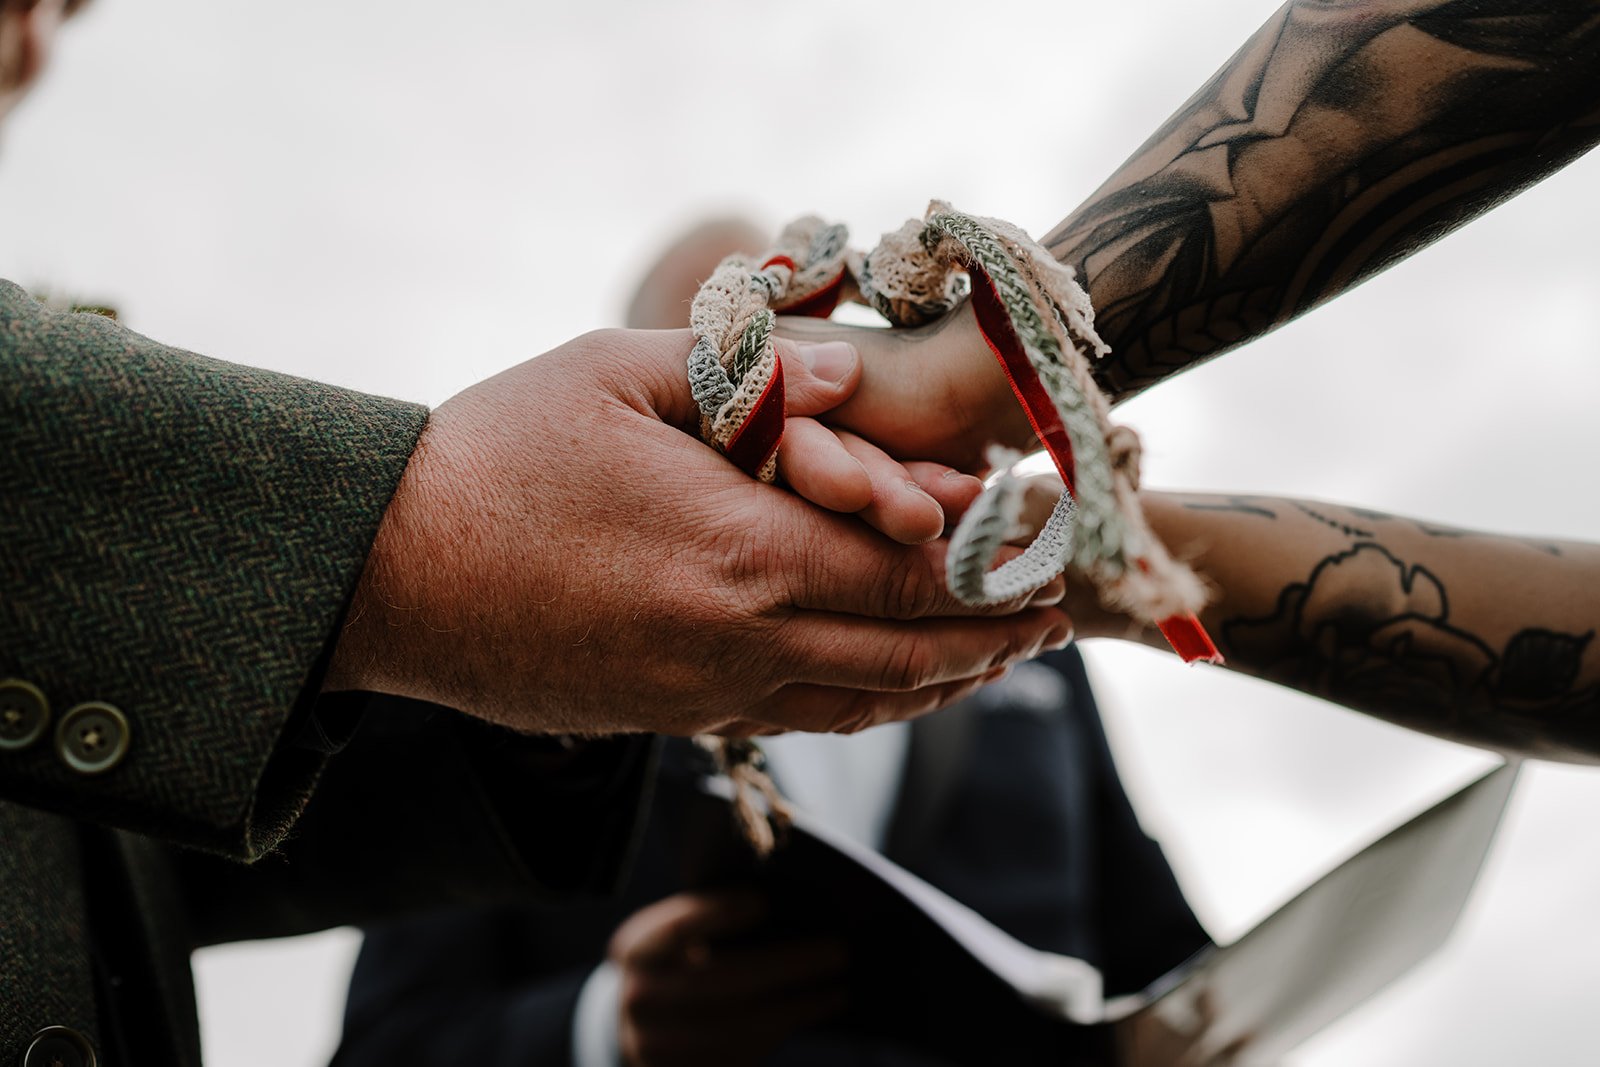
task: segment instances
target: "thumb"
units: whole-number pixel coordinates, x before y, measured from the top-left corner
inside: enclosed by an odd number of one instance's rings
[[[638,410],[686,430],[698,424],[699,414],[686,374],[685,359],[695,340],[690,331],[610,331],[599,331],[580,340],[592,340],[599,349],[614,354],[614,387]],[[784,373],[785,414],[792,416],[814,416],[833,409],[852,396],[862,379],[862,362],[855,346],[845,341],[804,342],[774,337],[775,351]]]
[[[776,353],[783,367],[786,414],[792,416],[816,416],[833,409],[851,396],[861,381],[862,362],[854,346],[845,341],[801,342],[775,337]]]

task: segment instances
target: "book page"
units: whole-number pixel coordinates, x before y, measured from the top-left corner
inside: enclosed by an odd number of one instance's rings
[[[1156,1067],[1178,1034],[1191,1036],[1202,1061],[1231,1047],[1239,1049],[1238,1063],[1275,1063],[1284,1053],[1373,995],[1437,948],[1453,929],[1480,871],[1516,778],[1515,764],[1495,769],[1362,851],[1299,895],[1235,943],[1209,954],[1154,1004],[1134,1014],[1120,1028],[1126,1067]],[[1122,1002],[1112,1014],[1122,1014],[1138,1005]]]
[[[1091,1025],[1105,1021],[1102,977],[1098,969],[1084,961],[1035,949],[1018,941],[963,904],[885,858],[796,810],[795,827],[846,855],[928,915],[980,963],[1013,987],[1022,997],[1038,1007],[1078,1024]]]

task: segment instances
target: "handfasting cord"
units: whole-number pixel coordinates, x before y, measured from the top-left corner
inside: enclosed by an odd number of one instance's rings
[[[1141,449],[1134,430],[1110,422],[1110,405],[1092,379],[1092,361],[1110,352],[1093,328],[1093,306],[1072,272],[1018,228],[1001,220],[964,215],[935,200],[921,221],[911,220],[865,255],[846,251],[846,229],[809,216],[785,228],[775,249],[760,262],[738,255],[724,260],[693,301],[690,323],[698,339],[689,360],[689,380],[702,416],[702,436],[753,477],[773,482],[784,419],[782,370],[771,340],[775,312],[827,317],[845,295],[857,296],[896,326],[916,326],[948,313],[970,295],[978,325],[1066,487],[1045,526],[1021,555],[992,570],[997,555],[1017,531],[1024,483],[1012,470],[1018,454],[991,449],[991,462],[1003,472],[968,510],[950,537],[946,578],[953,596],[973,606],[1012,600],[1040,587],[1072,565],[1095,587],[1104,605],[1158,626],[1185,661],[1221,662],[1221,656],[1194,614],[1206,601],[1204,586],[1187,566],[1173,559],[1145,521],[1137,496]],[[718,754],[729,771],[748,765],[760,751],[751,742]],[[740,818],[749,830],[755,808],[748,788],[739,789]]]
[[[809,217],[791,224],[781,233],[776,247],[757,268],[746,256],[727,257],[702,286],[691,305],[690,324],[698,340],[688,360],[690,387],[701,414],[701,434],[741,469],[767,483],[776,480],[776,455],[784,418],[782,369],[771,340],[775,312],[827,317],[836,306],[845,282],[846,228]]]

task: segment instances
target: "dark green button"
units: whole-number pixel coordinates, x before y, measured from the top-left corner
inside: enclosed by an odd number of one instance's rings
[[[46,732],[50,717],[48,700],[40,689],[30,683],[17,679],[0,679],[0,751],[16,751],[30,746]]]
[[[84,775],[95,775],[103,773],[118,765],[127,753],[130,742],[130,729],[127,719],[118,708],[102,702],[86,702],[69,709],[62,717],[56,731],[56,753],[70,768]]]
[[[22,1067],[95,1067],[97,1060],[92,1046],[82,1033],[68,1027],[52,1026],[40,1031],[34,1037],[23,1058]]]

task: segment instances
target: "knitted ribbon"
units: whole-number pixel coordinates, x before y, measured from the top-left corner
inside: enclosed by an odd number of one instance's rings
[[[1011,470],[1016,454],[991,450],[991,462],[1004,472],[969,509],[951,536],[946,575],[952,594],[969,605],[991,604],[1023,596],[1074,565],[1096,588],[1105,605],[1158,626],[1185,661],[1220,662],[1221,656],[1193,613],[1206,601],[1203,585],[1188,567],[1172,558],[1147,525],[1137,498],[1140,450],[1134,430],[1111,423],[1109,404],[1092,379],[1091,361],[1110,352],[1093,328],[1093,306],[1071,271],[1015,226],[1001,220],[964,215],[935,200],[922,221],[911,220],[865,255],[845,251],[846,229],[809,216],[788,226],[762,262],[737,255],[725,260],[697,294],[690,313],[697,342],[689,360],[689,378],[702,414],[702,436],[750,474],[772,482],[783,423],[782,370],[771,341],[774,312],[828,315],[848,291],[898,326],[916,326],[947,313],[970,295],[978,325],[1067,487],[1045,526],[1021,555],[992,570],[993,562],[1018,527],[1023,483]]]

